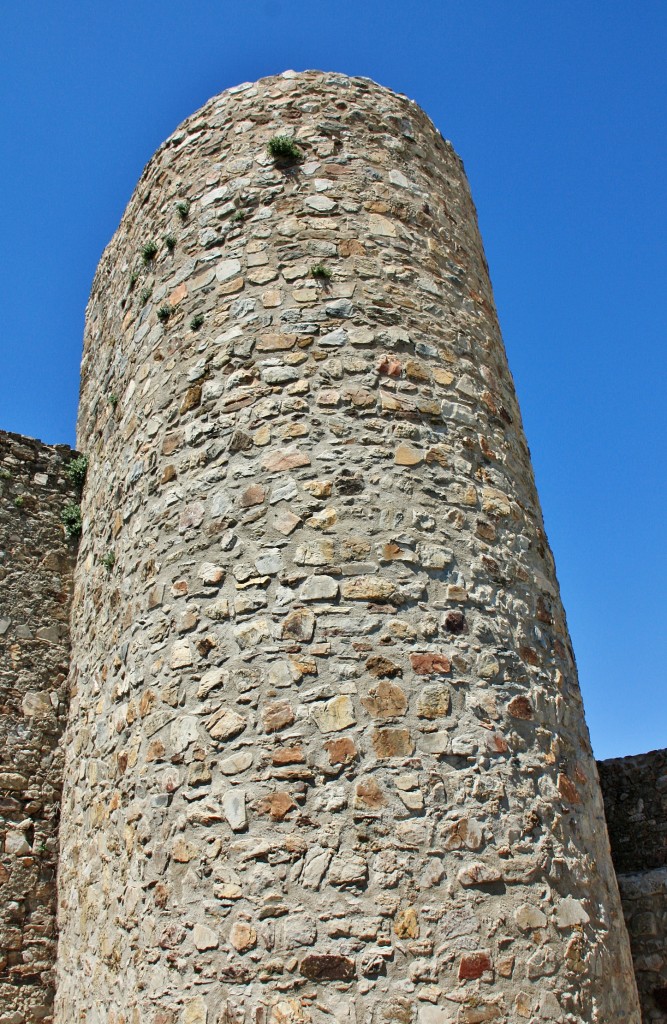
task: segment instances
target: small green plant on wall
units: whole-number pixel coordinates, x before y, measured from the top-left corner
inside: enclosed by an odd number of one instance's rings
[[[203,314],[199,313],[194,315],[190,321],[190,326],[191,330],[196,331],[203,325],[205,319]]]
[[[155,258],[158,252],[158,245],[152,240],[144,244],[141,250],[141,257],[145,266],[148,266]]]
[[[157,317],[161,323],[166,324],[169,320],[172,314],[173,310],[171,306],[166,304],[159,307],[157,311]]]
[[[190,208],[190,204],[188,200],[179,201],[176,205],[176,209],[178,214],[182,221],[186,221],[188,217]]]
[[[323,281],[329,281],[332,277],[332,273],[326,266],[321,263],[319,263],[311,267],[310,273],[313,278]]]
[[[176,237],[172,234],[168,234],[164,240],[165,245],[169,253],[173,255],[176,245]]]
[[[144,287],[140,293],[140,302],[142,306],[146,305],[152,294],[153,288],[148,286]]]
[[[283,135],[278,135],[271,138],[268,143],[268,150],[272,158],[277,162],[290,163],[294,163],[300,160],[302,156],[301,151],[293,140],[289,136]]]
[[[238,209],[232,214],[230,219],[232,223],[241,223],[245,221],[246,217],[246,212],[242,209]]]
[[[71,539],[80,536],[82,529],[82,516],[80,506],[75,502],[67,502],[63,507],[61,511],[61,521],[64,527],[66,538]]]
[[[25,495],[17,495],[14,499],[14,506],[20,509],[25,506]]]
[[[81,490],[85,482],[88,464],[88,459],[86,455],[82,455],[76,457],[69,462],[65,469],[65,473],[71,484]]]
[[[111,406],[114,411],[118,404],[119,399],[116,393],[113,392],[108,395],[108,401]]]
[[[102,564],[109,573],[111,572],[115,564],[116,559],[113,551],[107,551],[101,560]]]

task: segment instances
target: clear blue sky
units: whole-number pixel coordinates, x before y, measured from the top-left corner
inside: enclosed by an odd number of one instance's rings
[[[2,291],[0,387],[0,428],[73,444],[84,309],[95,266],[150,155],[183,118],[225,87],[292,68],[317,68],[370,77],[417,100],[464,159],[476,201],[510,363],[513,371],[574,643],[595,752],[600,758],[667,746],[665,675],[667,661],[665,517],[666,488],[666,330],[667,4],[653,0],[559,0],[554,4],[525,0],[331,0],[327,3],[298,0],[196,0],[94,0],[5,2],[0,13],[0,139]]]

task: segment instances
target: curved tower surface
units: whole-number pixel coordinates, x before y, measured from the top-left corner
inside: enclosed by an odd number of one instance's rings
[[[87,313],[77,445],[90,459],[74,605],[72,696],[61,829],[59,974],[56,1019],[60,1024],[427,1024],[540,1021],[610,1024],[639,1021],[634,979],[573,658],[468,186],[458,158],[417,105],[365,79],[306,71],[246,84],[218,96],[181,125],[153,157],[99,266]]]

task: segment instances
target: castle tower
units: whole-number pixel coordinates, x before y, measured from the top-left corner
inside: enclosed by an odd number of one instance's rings
[[[572,654],[469,191],[459,159],[418,106],[366,80],[311,72],[270,78],[225,92],[184,123],[152,158],[97,271],[87,315],[77,444],[90,460],[74,600],[72,689],[61,832],[57,1024],[432,1024],[539,1021],[608,1024],[639,1021],[634,979]]]

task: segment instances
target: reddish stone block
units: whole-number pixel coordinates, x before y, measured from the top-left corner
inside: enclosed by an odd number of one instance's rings
[[[410,655],[410,658],[413,670],[420,675],[445,674],[451,672],[451,662],[446,656],[435,653],[428,652],[426,653],[414,653]]]
[[[518,719],[529,720],[533,718],[533,709],[529,700],[524,696],[516,696],[508,703],[508,711],[511,716]]]
[[[480,978],[485,972],[490,971],[492,966],[489,954],[485,951],[477,951],[463,955],[460,962],[458,976],[459,980],[474,980]]]

